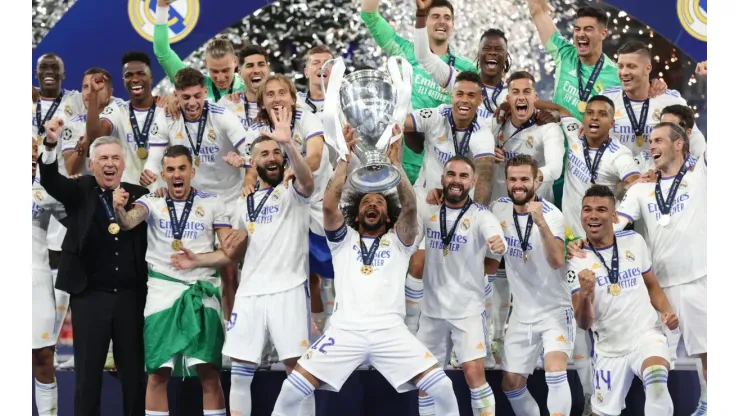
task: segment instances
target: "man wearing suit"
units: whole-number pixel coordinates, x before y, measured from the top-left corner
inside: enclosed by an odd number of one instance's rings
[[[123,231],[116,222],[112,202],[112,191],[120,187],[132,195],[131,202],[147,194],[148,190],[140,186],[120,182],[125,166],[124,150],[119,139],[109,136],[97,138],[90,148],[90,170],[94,176],[84,176],[73,180],[59,174],[56,148],[62,125],[61,120],[51,120],[47,125],[47,134],[38,166],[41,184],[51,196],[63,204],[68,217],[66,221],[67,233],[63,243],[56,288],[71,294],[70,306],[73,311],[74,353],[76,378],[75,395],[75,416],[101,416],[101,394],[103,370],[111,338],[123,394],[124,416],[144,415],[143,311],[146,297],[147,268],[145,258],[147,246],[146,225],[142,224],[128,231]]]

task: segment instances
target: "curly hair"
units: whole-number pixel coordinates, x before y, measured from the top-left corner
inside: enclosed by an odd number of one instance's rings
[[[343,198],[341,210],[345,219],[345,224],[359,232],[359,222],[354,220],[359,217],[359,209],[361,200],[368,194],[355,190],[349,190]],[[391,192],[378,193],[384,198],[387,208],[387,215],[390,221],[387,225],[387,230],[392,230],[400,215],[402,207],[398,194]]]

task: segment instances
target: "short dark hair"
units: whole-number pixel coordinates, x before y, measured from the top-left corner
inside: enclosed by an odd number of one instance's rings
[[[664,108],[661,113],[661,117],[666,114],[670,114],[674,115],[680,119],[679,125],[686,130],[693,129],[695,125],[694,112],[687,106],[679,104],[673,104],[675,105],[670,105]]]
[[[444,163],[443,170],[446,169],[447,165],[455,161],[461,161],[470,166],[474,174],[476,170],[474,163],[471,159],[463,155],[454,155]]]
[[[589,6],[585,6],[578,9],[576,14],[576,18],[587,17],[591,17],[596,19],[600,25],[607,28],[608,22],[608,17],[605,11],[598,8],[593,7]]]
[[[617,55],[638,53],[638,54],[649,60],[651,59],[651,55],[650,50],[647,45],[642,42],[638,41],[628,41],[618,48]]]
[[[527,71],[517,71],[513,73],[512,73],[509,78],[507,82],[507,86],[510,86],[513,81],[521,79],[528,79],[532,82],[533,86],[536,86],[536,82],[534,76],[530,73]]]
[[[274,141],[275,140],[270,137],[266,135],[262,134],[254,140],[250,145],[250,149],[252,149],[257,145],[264,142],[270,141]]]
[[[341,209],[346,225],[354,229],[359,232],[359,223],[354,219],[359,217],[359,211],[360,203],[364,197],[369,194],[351,188],[344,197],[346,203]],[[402,210],[400,199],[397,193],[391,192],[377,193],[383,197],[386,203],[389,222],[386,229],[389,231],[393,229],[399,217]]]
[[[324,44],[320,44],[314,47],[313,47],[306,52],[304,59],[305,63],[308,64],[308,60],[310,56],[316,54],[325,53],[329,54],[333,57],[334,55],[330,48],[326,45]]]
[[[121,61],[122,66],[127,64],[130,62],[140,62],[144,63],[147,67],[151,67],[151,62],[150,58],[146,52],[140,51],[128,51],[122,56]]]
[[[175,89],[181,91],[187,88],[195,86],[205,87],[205,77],[200,71],[189,67],[180,69],[175,75],[174,80]]]
[[[483,84],[479,74],[475,72],[471,71],[463,71],[459,72],[455,80],[455,85],[459,82],[464,81],[470,82],[478,84],[480,88],[483,88]]]
[[[163,160],[166,158],[174,158],[182,156],[186,156],[188,163],[192,165],[192,155],[190,149],[183,145],[174,145],[167,147],[165,151],[163,156]]]
[[[586,192],[582,200],[582,201],[590,197],[601,197],[610,199],[613,205],[616,206],[616,198],[614,194],[608,186],[602,185],[592,185]]]
[[[446,0],[433,0],[428,10],[431,10],[432,8],[445,7],[449,9],[454,20],[454,8],[450,1]]]
[[[269,65],[269,55],[265,49],[258,45],[251,45],[251,44],[243,47],[237,54],[239,67],[243,66],[245,61],[247,57],[254,55],[259,55],[263,56]]]
[[[505,35],[505,34],[501,29],[492,28],[485,31],[481,36],[479,40],[479,43],[483,41],[484,39],[489,38],[501,38],[508,46],[508,40]],[[507,74],[511,67],[511,57],[507,52],[506,60],[504,64],[503,72]]]
[[[108,71],[102,68],[98,67],[91,67],[83,74],[83,78],[88,75],[93,75],[102,74],[106,79],[106,84],[109,88],[113,88],[112,76],[111,75]]]
[[[668,127],[669,129],[669,137],[672,143],[679,139],[682,139],[684,143],[683,146],[682,151],[684,158],[689,152],[689,139],[687,134],[685,130],[679,125],[674,123],[668,122],[661,122],[654,126],[653,132],[659,128]]]
[[[508,171],[509,167],[514,166],[523,166],[527,165],[531,167],[533,176],[533,180],[537,178],[537,173],[539,169],[539,165],[536,159],[533,158],[529,155],[523,154],[519,154],[507,160],[505,166],[505,176],[508,177]]]
[[[614,101],[610,99],[610,98],[603,95],[597,95],[592,97],[588,100],[588,104],[592,103],[593,102],[604,102],[610,105],[610,106],[614,111],[615,107]]]

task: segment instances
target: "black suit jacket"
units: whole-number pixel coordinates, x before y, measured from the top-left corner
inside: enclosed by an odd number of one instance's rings
[[[67,178],[59,173],[57,162],[46,164],[42,163],[42,156],[39,156],[38,165],[40,172],[40,182],[48,194],[64,205],[67,217],[63,223],[67,230],[63,243],[56,284],[57,289],[73,294],[79,294],[86,289],[88,279],[85,270],[85,257],[96,255],[96,244],[86,238],[89,233],[89,229],[97,208],[98,200],[97,182],[93,176],[83,176],[76,179]],[[136,279],[145,288],[147,276],[147,265],[145,259],[147,247],[147,222],[143,222],[136,227],[126,232],[134,233],[134,242]],[[147,189],[138,185],[122,182],[121,185],[129,194],[126,210],[130,209],[132,202],[149,193]]]

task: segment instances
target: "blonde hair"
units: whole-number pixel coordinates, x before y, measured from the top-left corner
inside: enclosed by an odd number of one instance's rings
[[[229,41],[227,37],[222,35],[222,36],[217,37],[208,42],[205,51],[207,56],[215,59],[219,59],[231,55],[236,56],[236,53],[233,44]]]
[[[295,86],[289,78],[282,74],[274,74],[268,76],[259,87],[257,94],[257,104],[260,109],[258,117],[259,120],[267,123],[271,122],[270,121],[269,115],[266,109],[262,108],[264,103],[263,99],[267,84],[271,81],[279,81],[283,83],[288,87],[293,103],[291,107],[293,115],[296,111],[297,91]]]

